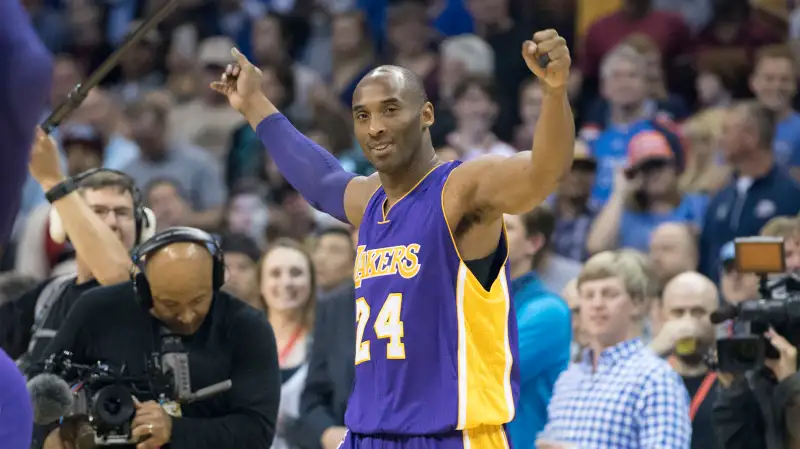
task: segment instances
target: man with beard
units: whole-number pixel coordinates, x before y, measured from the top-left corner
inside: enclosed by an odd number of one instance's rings
[[[712,424],[712,405],[716,399],[716,375],[708,369],[702,358],[714,341],[715,330],[708,316],[717,308],[719,301],[717,288],[710,279],[696,272],[685,272],[676,276],[666,285],[662,298],[662,310],[665,324],[650,346],[657,352],[669,356],[670,364],[682,378],[691,398],[690,407],[690,418],[692,422],[692,449],[711,449],[715,448],[714,430]]]

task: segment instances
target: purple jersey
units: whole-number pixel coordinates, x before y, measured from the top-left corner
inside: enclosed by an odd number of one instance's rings
[[[519,389],[517,354],[517,328],[509,291],[506,237],[503,231],[498,249],[505,262],[490,290],[486,291],[461,260],[443,210],[442,194],[449,175],[461,162],[449,162],[432,169],[411,191],[399,200],[384,214],[385,191],[379,187],[369,201],[360,227],[354,278],[356,290],[356,337],[355,380],[345,416],[345,425],[356,434],[430,435],[488,425],[500,425],[513,420]]]

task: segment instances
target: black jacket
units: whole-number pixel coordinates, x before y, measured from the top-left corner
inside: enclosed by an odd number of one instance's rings
[[[787,417],[793,415],[792,411],[800,404],[800,373],[796,373],[776,384],[765,372],[753,372],[742,378],[737,379],[729,388],[720,388],[713,410],[712,418],[718,447],[729,449],[789,449],[792,435],[800,423],[790,423]]]
[[[355,341],[355,311],[354,290],[352,286],[349,290],[318,304],[313,342],[305,388],[301,396],[300,417],[295,425],[291,441],[303,449],[319,449],[322,433],[331,426],[344,426],[344,416],[354,379]]]
[[[233,382],[231,390],[210,398],[182,406],[182,418],[173,418],[172,435],[168,449],[269,449],[274,437],[280,391],[280,378],[274,334],[263,314],[227,293],[218,291],[202,327],[193,335],[183,339],[188,350],[192,391],[229,379]],[[92,363],[102,361],[117,371],[124,365],[129,376],[146,374],[146,362],[150,354],[161,349],[157,321],[135,301],[132,283],[125,283],[93,289],[82,295],[48,347],[46,354],[59,353],[64,350],[72,351],[76,363]],[[143,396],[142,400],[155,399]]]

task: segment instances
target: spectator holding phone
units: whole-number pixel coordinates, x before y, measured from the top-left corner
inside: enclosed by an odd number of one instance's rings
[[[647,252],[651,234],[656,227],[667,222],[680,222],[701,225],[701,220],[705,213],[707,198],[699,194],[683,194],[678,188],[678,166],[674,151],[664,134],[656,130],[642,131],[634,136],[628,145],[627,161],[625,165],[617,168],[611,197],[596,218],[590,231],[587,241],[587,247],[590,253],[626,247]]]

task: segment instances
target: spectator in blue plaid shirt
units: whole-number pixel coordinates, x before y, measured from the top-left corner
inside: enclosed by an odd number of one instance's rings
[[[578,279],[580,320],[589,340],[589,348],[585,350],[579,362],[572,365],[558,379],[548,410],[548,423],[537,441],[537,449],[689,449],[691,438],[688,395],[681,379],[666,362],[644,345],[638,337],[647,308],[645,297],[648,290],[648,275],[635,254],[624,250],[598,253],[587,261]]]

